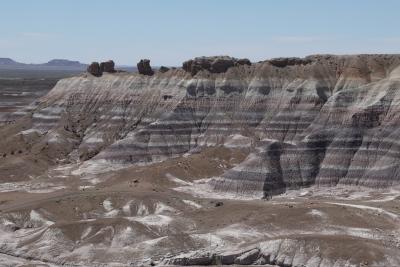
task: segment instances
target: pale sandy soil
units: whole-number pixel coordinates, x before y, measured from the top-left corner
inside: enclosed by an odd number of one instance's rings
[[[243,254],[253,248],[263,251],[270,250],[272,264],[292,266],[300,262],[312,262],[312,257],[319,257],[319,262],[342,263],[346,266],[387,266],[400,263],[400,190],[395,189],[380,191],[356,187],[314,187],[290,191],[266,201],[255,197],[244,197],[204,190],[204,184],[198,181],[215,177],[242,160],[248,154],[244,149],[210,148],[200,153],[149,165],[124,168],[102,168],[101,172],[93,171],[85,165],[85,172],[77,163],[55,167],[48,171],[46,176],[22,182],[9,182],[0,184],[0,210],[0,263],[6,266],[23,266],[32,261],[33,266],[56,266],[67,263],[79,266],[118,266],[178,263],[177,259],[195,259],[210,255]]]

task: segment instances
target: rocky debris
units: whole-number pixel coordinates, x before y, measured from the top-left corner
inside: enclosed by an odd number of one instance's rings
[[[163,260],[162,265],[173,265],[186,266],[201,265],[205,266],[212,265],[213,261],[212,255],[211,255],[206,254],[202,255],[187,257],[179,257],[168,259]]]
[[[200,70],[206,70],[212,73],[222,73],[226,72],[230,68],[235,66],[244,65],[251,65],[250,60],[246,59],[239,59],[227,56],[216,56],[212,57],[197,57],[193,59],[183,62],[182,68],[186,71],[191,73],[191,75],[196,75]]]
[[[162,263],[168,265],[178,265],[182,266],[201,265],[234,265],[251,265],[255,264],[259,262],[264,265],[269,262],[265,260],[261,260],[264,256],[261,252],[259,248],[253,248],[248,250],[240,251],[227,251],[220,254],[199,253],[192,255],[184,257],[175,257],[168,259],[164,259]]]
[[[17,231],[21,229],[19,226],[14,223],[10,223],[6,225],[5,228],[6,229],[13,232]]]
[[[269,63],[277,67],[281,67],[280,68],[288,66],[301,65],[306,65],[311,63],[312,62],[311,59],[307,58],[301,59],[303,58],[292,57],[284,58],[280,57],[282,58],[276,58],[268,60]]]
[[[219,201],[215,203],[215,207],[218,207],[223,206],[224,203],[221,201]]]
[[[115,64],[113,60],[109,60],[105,62],[101,62],[100,66],[100,70],[103,74],[103,72],[114,73],[115,71],[114,66],[115,68]]]
[[[99,63],[97,62],[93,62],[88,66],[87,71],[87,72],[97,77],[101,76],[102,74]]]
[[[159,69],[160,72],[163,73],[164,73],[170,70],[170,68],[163,66],[162,65]]]
[[[138,63],[137,64],[138,72],[141,74],[151,76],[155,73],[154,72],[150,65],[150,60],[148,59],[143,59]]]
[[[162,98],[163,96],[163,100],[166,100],[171,99],[174,97],[171,95],[163,95]]]
[[[238,257],[234,260],[234,263],[240,265],[249,265],[256,261],[258,258],[260,254],[260,250],[257,248],[255,248],[251,250],[244,253]]]

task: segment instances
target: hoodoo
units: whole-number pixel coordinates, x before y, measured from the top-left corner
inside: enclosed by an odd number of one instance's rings
[[[87,72],[93,75],[94,76],[99,77],[104,73],[102,72],[112,73],[116,72],[114,68],[115,66],[115,65],[114,61],[110,60],[107,60],[109,61],[99,63],[97,62],[92,62],[87,68]]]
[[[141,74],[151,76],[155,73],[154,72],[150,65],[150,60],[148,59],[143,59],[138,62],[137,64],[138,72]]]
[[[110,60],[109,61],[103,62],[101,62],[100,67],[100,71],[103,72],[114,73],[115,71],[114,66],[115,68],[115,64],[114,61]]]
[[[87,72],[93,75],[94,76],[98,77],[102,75],[102,72],[100,66],[98,62],[92,62],[87,68]]]

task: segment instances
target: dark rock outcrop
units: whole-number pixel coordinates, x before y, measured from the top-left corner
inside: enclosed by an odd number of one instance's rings
[[[110,61],[102,62],[101,61],[100,67],[100,71],[103,72],[114,73],[115,71],[115,64],[113,60],[108,60]]]
[[[100,66],[98,62],[93,62],[88,66],[87,71],[88,72],[93,75],[98,77],[102,75],[102,72]]]
[[[251,65],[251,61],[248,59],[244,58],[242,59],[238,59],[236,63],[238,65],[249,65],[249,66]]]
[[[138,72],[141,74],[151,76],[155,73],[154,72],[150,65],[150,60],[148,59],[143,59],[138,63],[137,64]]]
[[[268,60],[269,63],[277,67],[281,67],[282,68],[287,66],[302,65],[306,65],[311,63],[312,62],[310,59],[306,58],[305,59],[294,57],[290,57],[286,58],[276,58]]]
[[[193,75],[195,75],[202,70],[206,70],[212,73],[222,73],[226,72],[230,68],[235,66],[244,65],[251,65],[250,60],[246,59],[239,59],[231,57],[225,56],[215,56],[213,57],[197,57],[193,59],[184,62],[182,67],[185,71],[189,72]]]

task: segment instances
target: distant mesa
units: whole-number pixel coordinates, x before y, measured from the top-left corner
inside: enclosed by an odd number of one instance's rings
[[[137,64],[138,72],[141,74],[151,76],[155,73],[154,72],[150,65],[150,60],[148,59],[141,59]]]
[[[212,57],[197,57],[193,59],[183,62],[182,68],[186,71],[191,73],[191,75],[196,75],[199,71],[206,70],[212,73],[222,73],[226,72],[230,68],[235,66],[244,65],[251,65],[250,60],[246,59],[238,59],[233,57],[225,56],[214,56]]]
[[[62,66],[75,67],[79,67],[86,66],[78,61],[74,61],[63,59],[53,59],[48,62],[43,64],[43,65],[50,66],[56,66],[60,67]]]
[[[78,61],[74,61],[63,59],[55,59],[51,60],[46,63],[36,64],[29,64],[18,62],[10,58],[0,58],[0,66],[3,68],[7,68],[14,69],[12,68],[21,69],[45,69],[43,70],[50,69],[63,69],[80,70],[84,70],[87,66],[86,64],[82,64],[82,63]]]
[[[23,63],[19,63],[15,61],[10,58],[0,58],[0,65],[16,65],[21,64]]]

